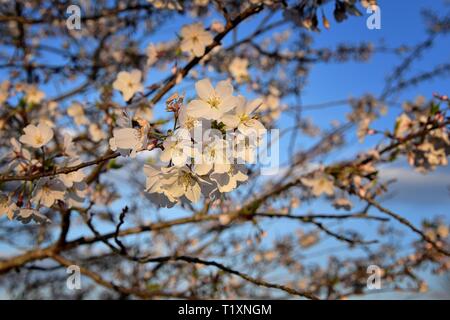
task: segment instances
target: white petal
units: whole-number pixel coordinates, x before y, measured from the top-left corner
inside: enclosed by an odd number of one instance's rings
[[[236,97],[230,95],[230,96],[225,97],[221,102],[219,106],[220,111],[223,113],[225,113],[231,110],[236,107],[238,101]]]
[[[224,98],[232,95],[233,91],[233,87],[230,81],[228,80],[223,80],[218,83],[215,89],[215,92],[222,98]]]
[[[198,202],[200,200],[201,190],[201,189],[198,183],[196,183],[186,190],[185,195],[187,199],[194,203]]]
[[[207,101],[210,97],[214,96],[215,92],[215,91],[209,79],[206,78],[199,81],[195,84],[196,91],[201,100]]]
[[[200,164],[196,164],[194,168],[194,172],[199,175],[204,175],[208,174],[211,170],[213,166],[213,165],[209,163],[198,163]]]
[[[227,115],[222,116],[220,120],[228,127],[226,128],[230,128],[232,129],[237,128],[240,122],[240,119],[235,115],[229,114],[225,114]]]
[[[263,100],[260,98],[258,98],[251,101],[251,102],[246,105],[245,109],[245,113],[249,115],[263,103]]]
[[[211,108],[210,107],[207,103],[201,100],[193,100],[188,104],[186,112],[188,116],[195,118],[198,118],[203,117],[208,114]]]
[[[245,135],[250,135],[259,136],[263,135],[267,131],[264,126],[261,122],[255,119],[250,119],[242,123],[238,126],[238,130]]]
[[[214,168],[214,172],[219,173],[225,173],[229,171],[231,166],[230,163],[215,163]]]
[[[204,45],[200,43],[196,43],[193,47],[193,52],[196,57],[200,57],[204,55],[205,51],[205,47]]]
[[[133,149],[136,144],[137,140],[136,138],[137,130],[132,128],[122,128],[118,129],[114,129],[113,134],[114,132],[115,144],[118,148],[125,149]]]

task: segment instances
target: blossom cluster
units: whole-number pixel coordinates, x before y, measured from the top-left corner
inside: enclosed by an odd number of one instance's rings
[[[162,151],[159,157],[164,166],[145,165],[144,171],[147,178],[146,189],[151,199],[162,206],[170,206],[183,201],[197,202],[202,194],[209,198],[219,197],[221,193],[229,193],[248,179],[246,167],[246,163],[255,163],[257,149],[266,131],[265,127],[254,114],[262,103],[261,99],[248,100],[242,96],[233,95],[234,88],[229,80],[220,81],[214,88],[209,79],[204,79],[197,82],[195,86],[197,97],[185,105],[182,97],[175,95],[167,100],[167,110],[174,112],[175,126],[161,140],[159,145]],[[144,119],[136,119],[137,126],[133,126],[131,118],[124,116],[117,122],[121,125],[113,130],[113,136],[110,140],[110,149],[135,158],[138,151],[153,149],[157,144],[148,139],[150,126]]]
[[[54,205],[60,203],[64,203],[68,208],[80,206],[84,203],[84,199],[87,191],[87,185],[84,181],[86,176],[82,170],[76,170],[66,173],[57,174],[53,176],[39,178],[35,184],[28,185],[26,182],[23,188],[24,192],[19,197],[17,201],[13,201],[12,194],[8,195],[0,192],[0,215],[6,214],[9,219],[15,218],[25,223],[27,223],[32,220],[39,223],[45,223],[51,221],[38,210],[43,207],[50,208]],[[12,151],[5,155],[4,159],[9,160],[8,165],[8,170],[25,174],[30,171],[24,171],[22,169],[43,171],[46,164],[45,157],[41,163],[36,159],[34,159],[29,149],[41,150],[43,157],[46,155],[45,148],[50,145],[54,136],[53,128],[42,122],[37,125],[30,124],[23,129],[24,134],[20,136],[19,141],[13,138],[11,139]],[[82,163],[76,152],[70,135],[65,134],[63,144],[63,154],[54,157],[59,164],[55,169],[56,170],[58,166],[62,168],[76,166]]]

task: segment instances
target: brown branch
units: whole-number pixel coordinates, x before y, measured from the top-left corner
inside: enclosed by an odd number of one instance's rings
[[[77,265],[77,262],[70,261],[60,255],[52,254],[51,257],[53,260],[57,262],[64,267],[68,267],[72,265],[76,265],[80,268],[80,272],[84,275],[88,277],[98,284],[104,287],[115,291],[123,295],[128,296],[132,295],[138,297],[142,299],[148,299],[152,298],[156,296],[160,296],[182,298],[188,298],[181,295],[173,295],[161,292],[162,291],[148,291],[139,289],[123,287],[105,279],[98,274],[84,267]]]
[[[0,182],[15,181],[32,181],[43,177],[52,176],[60,174],[66,174],[94,165],[113,159],[119,156],[121,154],[118,152],[109,152],[104,155],[94,160],[85,162],[75,166],[66,167],[62,168],[56,168],[53,170],[45,172],[28,175],[16,176],[10,176],[4,175],[0,176]]]
[[[382,206],[377,202],[374,200],[370,198],[364,197],[359,197],[378,209],[380,211],[392,217],[402,224],[406,226],[414,232],[421,236],[423,240],[424,240],[432,245],[438,252],[447,256],[450,256],[450,252],[447,251],[440,246],[434,241],[424,233],[405,218],[386,208]]]
[[[191,69],[199,63],[203,57],[209,53],[213,48],[219,45],[221,41],[225,36],[245,19],[259,12],[264,8],[260,5],[249,8],[240,14],[230,22],[226,26],[224,31],[216,35],[212,44],[206,48],[203,56],[193,58],[182,70],[170,77],[167,83],[155,95],[151,100],[151,104],[156,104],[165,94],[177,84],[177,79],[181,74],[181,77],[185,77]],[[109,153],[106,155],[96,159],[76,166],[57,169],[47,172],[21,176],[10,176],[4,175],[0,176],[0,182],[15,181],[32,181],[43,177],[69,173],[90,166],[103,163],[103,162],[117,157],[121,154],[116,152],[114,153]]]
[[[300,220],[304,222],[309,222],[315,219],[353,219],[351,218],[360,219],[375,220],[384,222],[389,221],[389,218],[382,217],[369,215],[363,212],[354,213],[350,214],[314,214],[300,215],[296,215],[277,213],[266,213],[258,212],[253,215],[256,216],[272,218],[283,218]]]
[[[259,12],[263,9],[262,5],[250,7],[241,13],[235,18],[228,22],[223,31],[215,36],[212,44],[205,48],[205,52],[202,56],[193,58],[185,67],[178,72],[171,76],[165,86],[158,90],[151,100],[151,104],[155,104],[171,89],[177,84],[177,80],[179,80],[179,77],[184,78],[188,74],[190,70],[194,67],[210,52],[216,47],[221,44],[221,40],[232,30],[236,27],[243,21],[247,18]]]
[[[304,297],[308,299],[315,300],[320,300],[317,296],[309,292],[303,291],[299,291],[289,287],[283,285],[275,284],[259,279],[254,278],[246,274],[236,270],[230,268],[224,265],[214,261],[210,261],[201,259],[196,257],[184,256],[166,256],[162,257],[149,258],[138,262],[142,263],[165,262],[184,261],[184,262],[200,264],[208,266],[213,266],[221,270],[226,272],[237,276],[249,282],[259,286],[281,290],[290,294],[299,296]]]

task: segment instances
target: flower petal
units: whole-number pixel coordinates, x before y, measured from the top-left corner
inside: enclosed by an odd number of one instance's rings
[[[209,79],[206,78],[199,81],[195,84],[196,91],[201,100],[207,101],[210,97],[214,96],[215,92],[215,91]]]
[[[230,80],[223,80],[218,83],[215,89],[215,91],[222,99],[232,95],[233,93],[233,87]]]

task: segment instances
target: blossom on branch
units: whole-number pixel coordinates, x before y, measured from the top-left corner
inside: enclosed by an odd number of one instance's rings
[[[113,88],[121,92],[123,97],[126,102],[131,99],[135,93],[139,92],[143,92],[143,86],[141,82],[142,74],[140,70],[135,69],[130,72],[123,71],[119,72],[116,79],[113,83]]]
[[[180,47],[183,52],[187,52],[192,54],[197,57],[203,56],[205,52],[205,48],[211,44],[212,44],[213,40],[212,34],[205,30],[202,23],[195,23],[195,24],[184,26],[181,30],[181,35],[182,39]]]
[[[40,148],[46,145],[52,139],[54,134],[52,129],[44,123],[40,123],[36,126],[31,124],[23,129],[25,134],[20,137],[20,142],[24,144],[28,145],[34,148]]]
[[[237,100],[235,96],[233,96],[233,88],[230,81],[220,81],[214,89],[209,79],[204,79],[199,81],[195,85],[196,91],[199,98],[191,101],[187,107],[187,115],[196,118],[203,118],[209,120],[219,120],[227,112],[235,108],[237,104]]]

